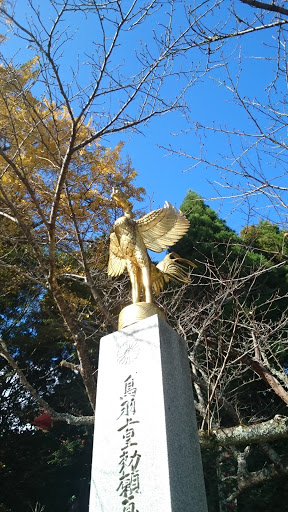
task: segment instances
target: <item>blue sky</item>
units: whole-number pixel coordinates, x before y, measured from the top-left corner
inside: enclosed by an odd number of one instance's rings
[[[181,112],[169,114],[152,120],[142,128],[143,134],[131,133],[117,134],[101,141],[109,146],[114,146],[121,140],[125,141],[124,151],[131,159],[134,167],[138,173],[137,184],[147,190],[146,209],[161,207],[166,200],[179,207],[188,189],[192,189],[202,196],[227,222],[229,226],[238,231],[248,222],[247,205],[240,206],[235,199],[217,199],[215,182],[221,181],[221,169],[227,162],[227,157],[230,152],[229,142],[225,137],[206,129],[201,135],[194,127],[196,122],[205,126],[220,125],[228,129],[254,129],[245,112],[232,102],[232,96],[225,84],[218,84],[226,78],[223,63],[227,63],[232,77],[236,79],[239,67],[239,58],[240,52],[242,57],[239,87],[243,95],[265,100],[265,88],[272,78],[275,65],[273,60],[275,51],[269,46],[274,44],[275,31],[268,30],[247,36],[239,41],[233,40],[212,58],[215,67],[210,73],[201,78],[201,73],[204,69],[206,57],[203,53],[203,63],[199,51],[187,55],[185,65],[200,66],[196,83],[188,92],[186,99],[189,110],[190,124]],[[63,76],[69,77],[71,67],[79,60],[81,77],[85,79],[85,62],[90,51],[96,51],[92,44],[96,31],[94,18],[84,18],[73,27],[74,18],[68,20],[72,28],[73,38],[68,44],[59,62]],[[16,54],[16,61],[23,62],[33,55],[22,41],[19,45],[19,39],[10,38],[4,49],[8,57]],[[199,156],[201,152],[217,166],[210,167],[202,163],[191,169],[192,159],[169,153],[169,146],[186,154]],[[128,38],[118,50],[119,60],[129,67],[131,52],[131,42]],[[25,0],[16,3],[16,12],[19,18],[23,20],[28,12]],[[143,39],[154,29],[152,22],[134,37]],[[48,21],[51,7],[49,1],[45,0],[39,4]],[[166,95],[173,95],[173,88],[179,86],[176,78],[168,81]],[[261,195],[254,198],[259,213],[266,215],[266,211],[262,210],[264,203]],[[234,137],[231,142],[236,153],[239,149],[240,140]],[[250,7],[238,5],[238,13],[245,15]],[[221,12],[215,11],[213,23],[218,23]],[[271,209],[267,211],[271,218],[277,222],[277,217]],[[269,169],[270,177],[277,174],[277,170]],[[251,153],[251,158],[257,167],[256,155]],[[228,191],[222,189],[223,196],[230,195]],[[269,165],[269,158],[263,161],[263,165]],[[225,1],[221,9],[225,13]],[[266,61],[266,56],[272,60]],[[179,19],[179,24],[184,20]]]

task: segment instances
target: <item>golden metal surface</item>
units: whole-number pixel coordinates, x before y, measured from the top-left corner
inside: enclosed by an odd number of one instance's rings
[[[167,319],[164,313],[157,305],[153,303],[140,302],[133,304],[129,305],[122,309],[119,316],[118,323],[118,329],[120,330],[128,326],[138,322],[146,318],[157,314],[165,320]]]
[[[178,282],[189,282],[188,271],[184,264],[196,267],[194,263],[181,257],[175,253],[170,253],[159,263],[155,265],[151,262],[147,249],[156,252],[160,252],[179,241],[189,228],[189,221],[184,215],[169,203],[165,202],[164,208],[157,209],[137,220],[133,219],[132,205],[121,190],[113,188],[111,196],[124,211],[124,216],[119,217],[115,222],[110,237],[110,250],[108,266],[108,275],[113,276],[120,276],[126,269],[130,278],[132,289],[132,299],[133,305],[148,304],[157,308],[154,304],[152,290],[157,296],[163,290],[165,282],[170,280]],[[134,323],[134,310],[130,308],[131,316],[131,324]],[[149,314],[138,319],[146,318]],[[125,319],[125,326],[129,325]]]

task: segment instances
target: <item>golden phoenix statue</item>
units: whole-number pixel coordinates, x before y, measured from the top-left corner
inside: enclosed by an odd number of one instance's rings
[[[166,201],[164,207],[151,212],[135,221],[133,217],[132,206],[125,195],[121,190],[113,188],[111,196],[124,211],[124,216],[119,217],[115,222],[110,237],[110,250],[108,266],[108,275],[113,277],[121,275],[126,268],[129,275],[132,287],[132,305],[125,308],[121,311],[119,318],[119,329],[127,326],[153,314],[164,316],[162,311],[154,304],[152,290],[157,296],[163,290],[165,282],[170,280],[178,282],[189,282],[187,269],[182,263],[197,267],[194,263],[179,256],[175,253],[169,253],[157,266],[152,263],[147,251],[149,249],[155,252],[160,252],[175,244],[189,230],[189,222],[185,215]]]

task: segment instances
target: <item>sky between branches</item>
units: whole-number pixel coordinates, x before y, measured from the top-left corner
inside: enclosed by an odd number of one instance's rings
[[[125,141],[124,151],[132,159],[132,163],[138,173],[137,184],[144,187],[148,193],[144,207],[148,209],[162,207],[166,199],[179,207],[185,196],[188,189],[194,190],[204,198],[211,207],[218,211],[221,217],[226,219],[229,226],[239,232],[247,222],[248,214],[244,207],[239,209],[236,202],[230,199],[218,200],[214,182],[220,182],[221,172],[217,167],[209,168],[203,163],[199,163],[196,167],[189,169],[193,162],[183,154],[193,154],[199,156],[205,152],[220,167],[225,164],[229,149],[227,140],[210,130],[206,130],[204,137],[195,132],[194,123],[198,123],[212,127],[214,122],[223,127],[250,130],[250,123],[245,112],[232,103],[232,96],[223,83],[225,79],[224,63],[229,63],[229,72],[235,79],[239,69],[239,56],[242,56],[240,86],[241,92],[259,100],[265,97],[264,91],[271,81],[275,70],[274,51],[270,46],[275,45],[276,29],[258,31],[239,40],[233,39],[224,46],[222,52],[215,53],[211,58],[213,70],[205,76],[206,54],[199,52],[195,55],[195,69],[198,65],[197,80],[186,96],[188,122],[184,113],[176,112],[152,119],[147,125],[140,128],[143,133],[115,134],[106,139],[102,139],[102,144],[113,147],[121,140]],[[81,25],[74,26],[73,12],[66,23],[74,30],[73,40],[66,47],[60,62],[63,76],[69,78],[71,65],[78,59],[80,74],[85,81],[85,63],[91,50],[95,52],[92,43],[95,32],[94,20],[88,16]],[[16,55],[15,61],[21,64],[36,54],[30,50],[25,40],[22,44],[11,34],[2,51],[9,58]],[[130,39],[128,44],[118,48],[119,62],[125,62],[128,68],[132,50]],[[23,22],[29,11],[25,0],[16,3],[16,18]],[[271,209],[261,211],[264,203],[258,195],[256,208],[277,223],[277,217]],[[41,0],[41,12],[49,17],[52,13],[49,0]],[[176,83],[184,80],[176,75],[167,86],[167,95],[171,94]],[[247,14],[249,8],[238,2],[235,6],[240,19],[242,14]],[[214,13],[214,26],[220,19],[222,14],[220,9]],[[145,40],[148,28],[145,24],[142,34],[133,37],[141,37]],[[170,147],[181,151],[182,155],[169,153]],[[270,168],[270,176],[277,176],[277,169]],[[223,196],[230,195],[222,188]],[[165,23],[165,19],[159,19],[158,23]],[[149,30],[153,31],[152,22]],[[270,165],[268,160],[263,165]],[[179,15],[179,26],[182,21]],[[191,59],[192,70],[194,63]]]

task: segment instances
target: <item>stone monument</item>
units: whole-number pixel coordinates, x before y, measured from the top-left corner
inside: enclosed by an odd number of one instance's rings
[[[132,208],[122,193],[113,191],[112,198],[121,200],[125,215],[116,221],[111,235],[110,256],[108,271],[109,275],[119,275],[127,268],[131,280],[133,304],[124,309],[119,319],[119,331],[102,338],[100,348],[89,512],[206,512],[207,508],[189,365],[185,343],[166,322],[164,314],[153,302],[152,291],[159,293],[168,279],[183,281],[188,280],[183,264],[193,264],[173,253],[156,266],[151,263],[146,248],[152,246],[159,251],[176,242],[188,229],[189,223],[183,215],[170,205],[150,213],[137,221],[132,219]],[[146,301],[140,301],[142,293]]]

